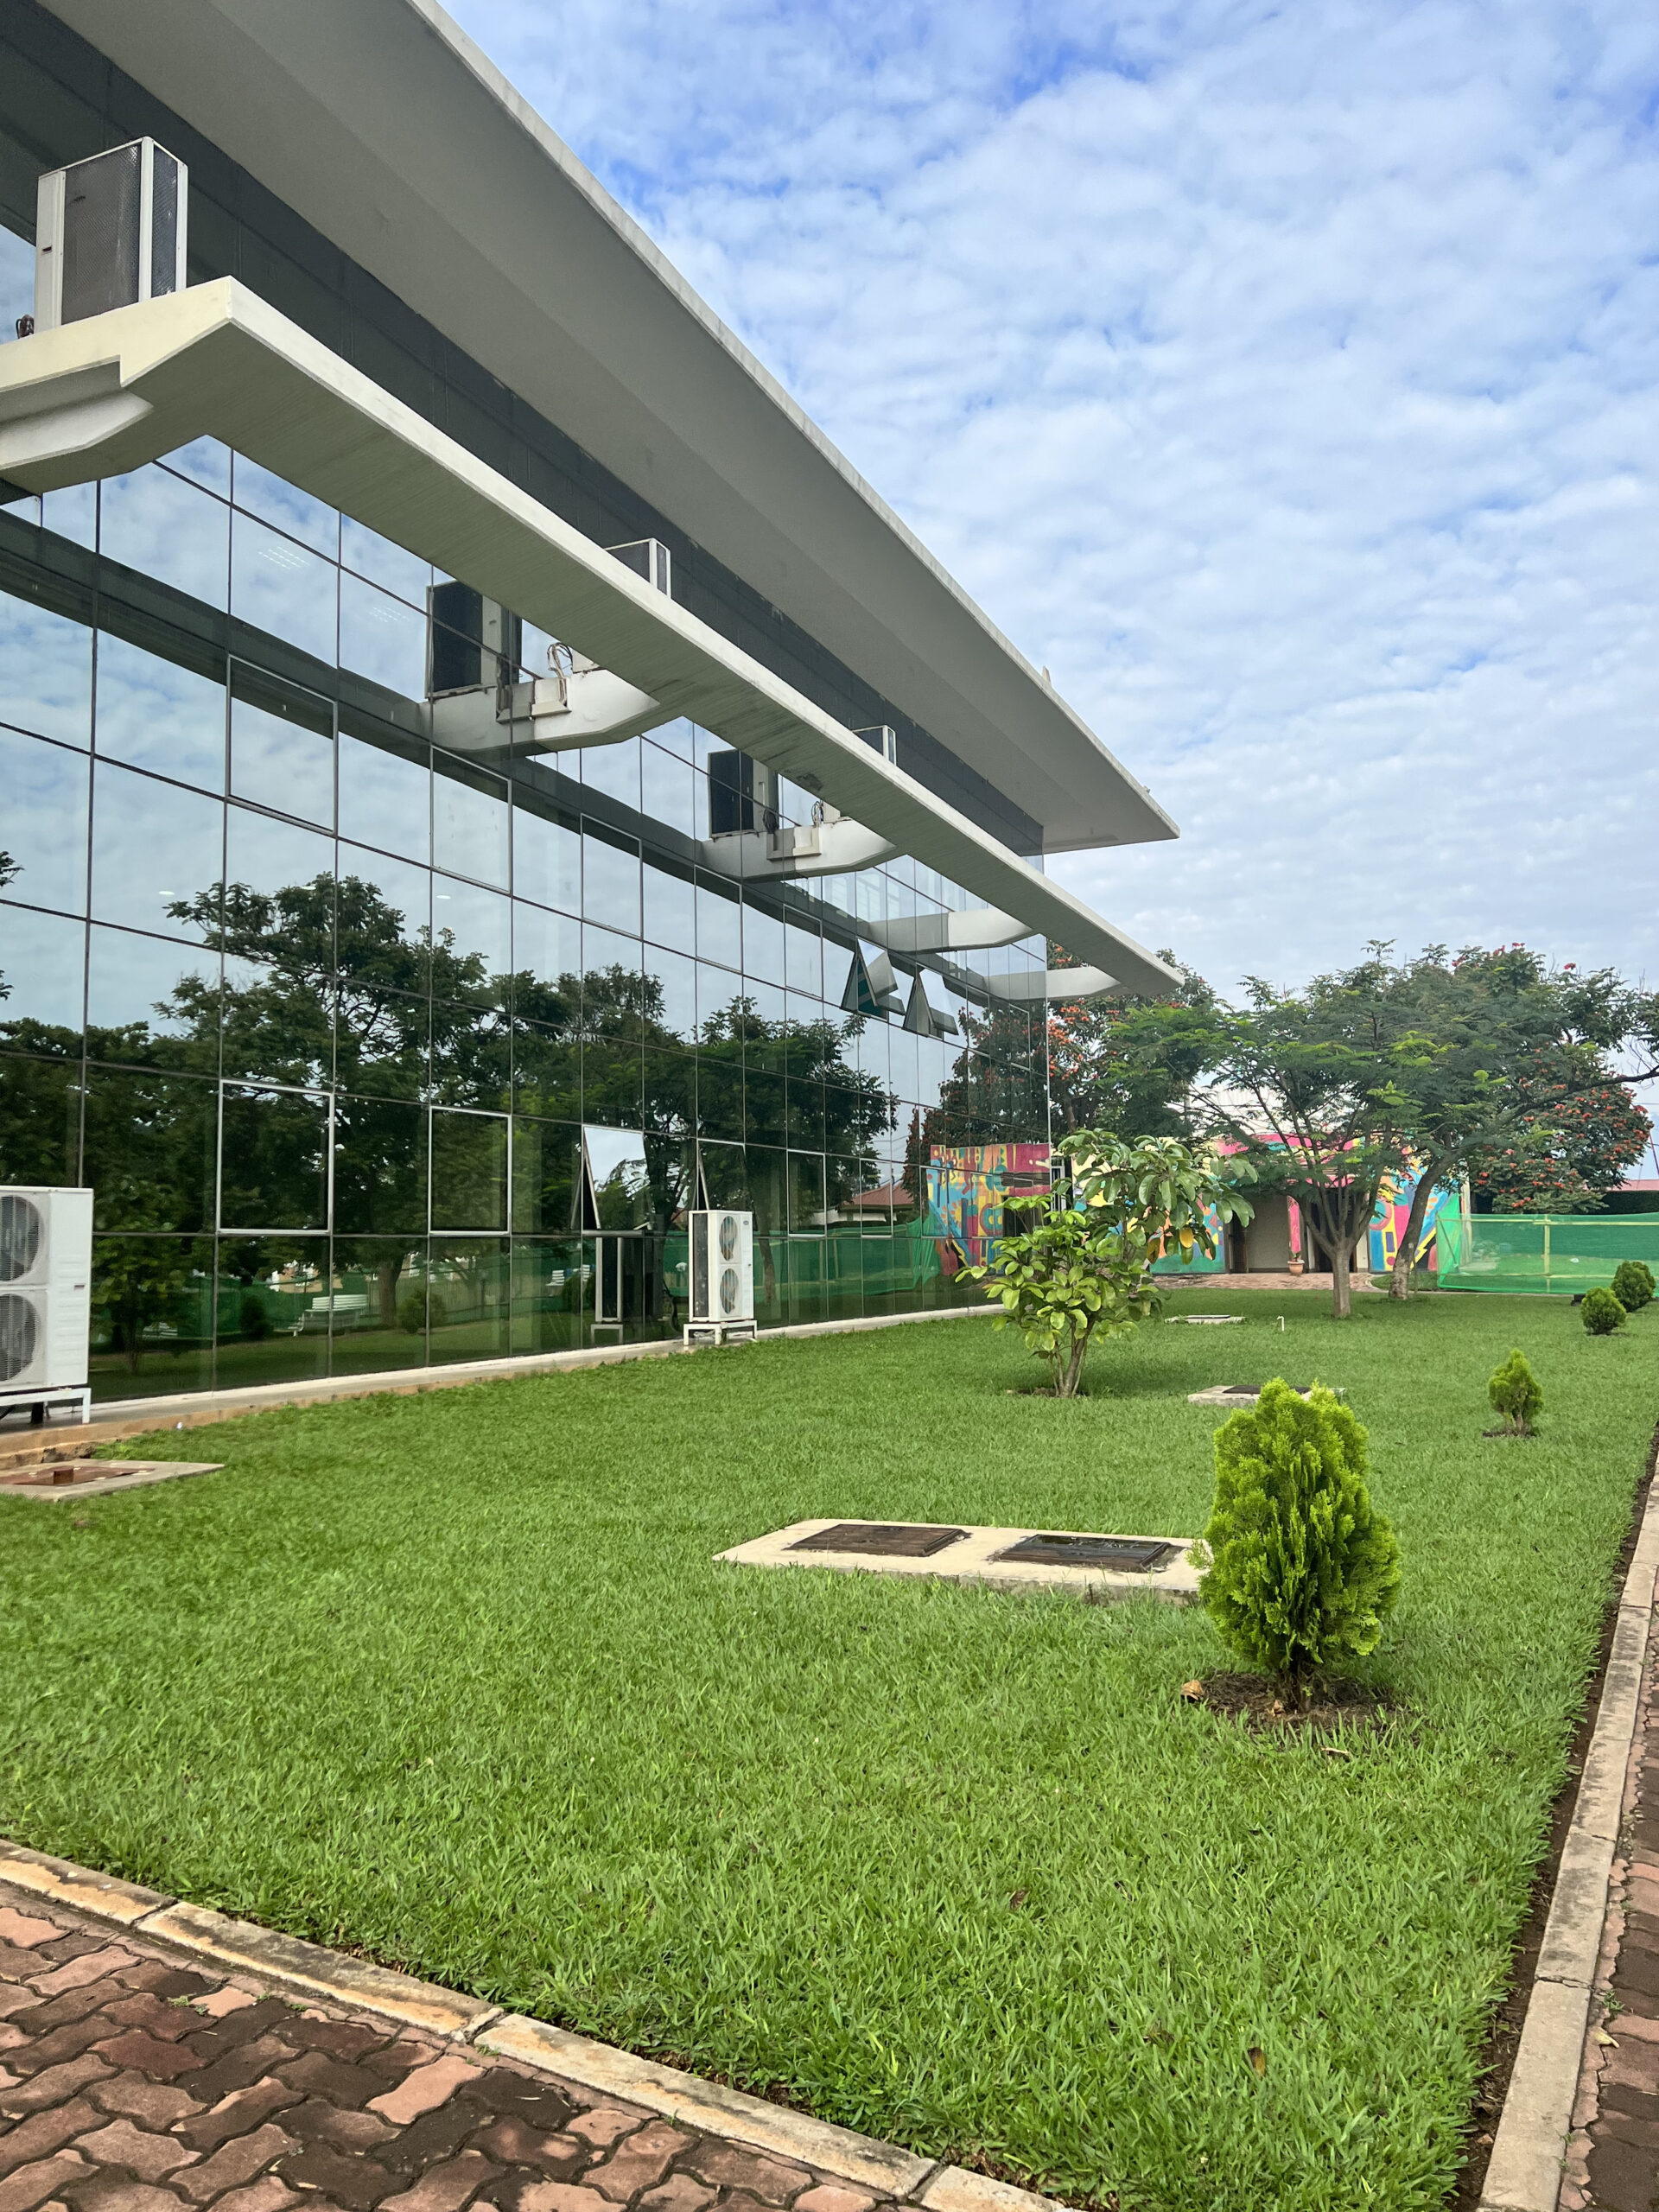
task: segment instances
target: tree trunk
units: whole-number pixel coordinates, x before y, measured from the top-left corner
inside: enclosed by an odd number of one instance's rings
[[[1413,1197],[1405,1233],[1396,1249],[1390,1277],[1389,1294],[1391,1299],[1404,1300],[1411,1296],[1410,1274],[1429,1200],[1445,1170],[1445,1160],[1444,1156],[1427,1161],[1420,1175]]]
[[[1352,1243],[1339,1235],[1332,1243],[1332,1318],[1338,1319],[1350,1318],[1351,1313],[1350,1269]]]

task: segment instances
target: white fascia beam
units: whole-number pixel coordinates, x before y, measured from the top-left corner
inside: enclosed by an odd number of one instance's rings
[[[1127,988],[1122,977],[1090,964],[1074,968],[1028,972],[976,978],[993,999],[1020,1002],[1084,1001]]]
[[[130,470],[209,435],[530,620],[661,703],[664,721],[684,715],[816,793],[986,901],[1018,916],[1026,928],[1108,963],[1122,988],[1157,994],[1176,980],[1167,966],[928,791],[789,685],[242,286],[229,277],[0,346],[0,478],[39,493]]]

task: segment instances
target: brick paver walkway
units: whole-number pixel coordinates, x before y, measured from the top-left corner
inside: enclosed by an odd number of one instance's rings
[[[1561,2212],[1659,2212],[1659,1637],[1649,1643],[1624,1802],[1624,1820],[1612,1880],[1597,1987],[1606,1993],[1593,2003],[1573,2137],[1560,2197]]]
[[[298,2205],[360,2212],[459,2212],[470,2204],[528,2212],[869,2212],[882,2200],[840,2181],[532,2071],[362,2015],[304,2005],[245,1976],[229,1980],[181,1966],[166,1950],[0,1886],[0,2212],[282,2212]]]

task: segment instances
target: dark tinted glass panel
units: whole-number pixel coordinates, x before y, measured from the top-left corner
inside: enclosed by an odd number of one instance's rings
[[[505,894],[443,875],[433,876],[434,993],[437,995],[493,1003],[504,1000],[512,964],[511,903]]]
[[[817,998],[823,992],[823,968],[822,939],[817,928],[797,924],[792,919],[786,925],[785,940],[785,981],[791,992],[799,991]]]
[[[579,1133],[575,1125],[519,1117],[514,1120],[512,1137],[512,1227],[515,1233],[566,1232],[580,1225],[576,1205]]]
[[[230,510],[209,493],[155,465],[102,483],[100,500],[100,550],[105,556],[214,610],[224,610],[227,602]]]
[[[645,978],[645,1033],[648,1039],[688,1045],[695,1043],[697,1033],[696,963],[686,957],[647,945],[644,955]]]
[[[227,1076],[251,1077],[285,1089],[321,1090],[333,1081],[334,995],[325,904],[323,915],[314,929],[300,924],[289,934],[276,929],[265,933],[273,957],[261,959],[232,953],[226,958],[221,1006],[221,1072]]]
[[[0,594],[0,721],[85,748],[90,741],[92,672],[92,633],[86,626],[7,594]]]
[[[91,1056],[109,1060],[150,1059],[163,1041],[168,1063],[211,1077],[219,1072],[220,956],[175,942],[92,925],[88,963],[88,1016]]]
[[[80,1064],[0,1052],[0,1183],[73,1185],[79,1181],[79,1134],[82,1088]]]
[[[789,1135],[785,1076],[766,1066],[751,1062],[745,1072],[746,1131],[751,1141],[780,1145],[785,1142]]]
[[[467,768],[441,753],[435,757],[433,791],[434,861],[439,868],[505,890],[510,880],[511,826],[506,784],[499,779]]]
[[[702,878],[698,882],[696,893],[697,954],[700,960],[715,962],[727,968],[738,969],[741,963],[741,910],[735,892]]]
[[[325,835],[238,806],[228,809],[226,875],[228,886],[276,902],[278,911],[271,926],[281,930],[281,910],[297,902],[283,895],[314,890],[321,882],[321,895],[332,903],[335,853],[334,841]]]
[[[580,1239],[564,1238],[513,1243],[512,1253],[512,1350],[519,1354],[575,1348],[583,1341],[584,1318],[592,1314],[591,1270]]]
[[[823,1227],[825,1211],[823,1160],[821,1155],[791,1152],[788,1157],[788,1181],[789,1230],[797,1234],[821,1231]]]
[[[335,665],[338,632],[338,569],[320,554],[238,512],[232,517],[231,611],[241,620],[296,647],[326,666]]]
[[[431,1220],[434,1230],[505,1230],[507,1224],[508,1122],[503,1117],[436,1109],[431,1116]]]
[[[129,1236],[94,1239],[89,1377],[96,1400],[159,1395],[209,1387],[213,1379],[213,1244],[209,1237]]]
[[[613,840],[590,821],[583,822],[583,914],[586,918],[637,938],[640,931],[640,864],[637,848],[626,841]]]
[[[336,1081],[345,1089],[385,1097],[414,1099],[425,1096],[428,1089],[430,1002],[424,995],[416,996],[378,987],[359,976],[342,976],[336,1012],[335,1042]]]
[[[417,701],[424,697],[427,626],[423,613],[346,572],[340,580],[340,664],[408,700]]]
[[[556,984],[563,976],[578,975],[582,960],[580,925],[571,917],[520,902],[514,902],[512,966],[516,976],[530,977],[541,985]],[[520,1010],[534,1012],[532,1006]]]
[[[95,1189],[95,1225],[115,1231],[204,1230],[213,1224],[218,1090],[212,1082],[155,1071],[118,1071],[93,1065],[86,1075],[83,1181]]]
[[[643,905],[644,934],[651,942],[689,954],[695,950],[696,918],[695,890],[690,878],[676,875],[647,862],[643,870],[644,899]]]
[[[429,1247],[429,1354],[433,1363],[505,1356],[510,1343],[511,1279],[510,1247],[505,1240],[449,1238]]]
[[[79,1052],[86,927],[79,919],[0,904],[0,1047],[32,1052]]]
[[[519,1111],[542,1117],[575,1120],[581,1112],[581,1046],[568,1032],[521,1019],[514,1027],[514,1104]]]
[[[639,1040],[643,1027],[644,984],[640,964],[642,950],[639,941],[585,924],[583,931],[583,1027],[591,1033]]]
[[[585,748],[581,756],[582,780],[586,788],[604,792],[636,813],[640,806],[640,741],[636,738],[607,747]]]
[[[331,1368],[333,1372],[370,1372],[425,1363],[427,1300],[424,1237],[335,1237],[332,1249],[334,1287],[331,1309]]]
[[[99,753],[219,793],[224,787],[226,746],[226,695],[224,683],[145,651],[105,632],[98,639],[96,748]]]
[[[784,924],[775,913],[747,903],[743,913],[743,957],[746,976],[760,977],[779,986],[785,982]]]
[[[691,1135],[696,1128],[697,1062],[694,1055],[671,1048],[646,1046],[643,1056],[644,1122],[647,1129]]]
[[[825,1142],[824,1092],[822,1083],[811,1078],[791,1076],[786,1080],[786,1133],[790,1142],[817,1149]]]
[[[329,830],[334,823],[334,755],[332,709],[327,702],[237,662],[231,670],[231,787],[238,798]]]
[[[238,454],[233,461],[232,495],[237,505],[332,560],[339,556],[339,518],[335,510]]]
[[[88,765],[84,754],[0,728],[0,791],[4,792],[3,811],[0,813],[0,848],[8,856],[3,896],[25,903],[73,913],[86,911]]]
[[[643,1124],[642,1066],[639,1046],[601,1039],[588,1042],[582,1052],[582,1116],[585,1121],[616,1128],[639,1128]]]
[[[338,759],[339,826],[342,836],[424,864],[430,857],[430,779],[427,749],[411,741],[398,744],[389,735],[377,738],[352,729],[343,711]]]
[[[574,915],[581,912],[581,838],[574,828],[550,815],[531,809],[521,799],[513,807],[513,887],[519,896]]]
[[[359,1096],[341,1093],[336,1096],[334,1133],[334,1223],[337,1230],[353,1233],[424,1233],[427,1221],[426,1114],[419,1104],[391,1099]]]
[[[220,1238],[217,1248],[216,1380],[224,1387],[308,1378],[327,1371],[331,1297],[327,1239],[267,1236],[255,1238]]]
[[[342,843],[338,849],[339,900],[339,959],[342,974],[357,976],[378,987],[423,994],[429,987],[430,962],[425,938],[430,921],[431,876],[415,864]]]
[[[715,1057],[705,1050],[697,1054],[697,1096],[700,1132],[709,1138],[741,1140],[745,1133],[742,1073],[740,1065]]]
[[[224,1087],[220,1217],[226,1229],[319,1230],[327,1227],[328,1101],[321,1095],[228,1084]]]
[[[509,1017],[504,1011],[435,1000],[432,1007],[432,1084],[434,1096],[447,1104],[505,1110],[511,1103],[512,1034]]]

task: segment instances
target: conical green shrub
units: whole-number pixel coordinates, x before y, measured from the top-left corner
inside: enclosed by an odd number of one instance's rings
[[[1613,1294],[1628,1314],[1639,1311],[1653,1301],[1656,1290],[1655,1275],[1644,1262],[1624,1259],[1616,1268],[1611,1287]]]
[[[1372,1652],[1401,1586],[1399,1552],[1391,1526],[1370,1504],[1366,1432],[1330,1390],[1316,1385],[1308,1400],[1277,1378],[1265,1385],[1255,1410],[1233,1414],[1216,1435],[1217,1491],[1205,1539],[1212,1560],[1200,1584],[1200,1596],[1224,1640],[1250,1664],[1271,1673],[1303,1702],[1309,1683],[1340,1660]]]
[[[1489,1378],[1489,1398],[1493,1409],[1502,1416],[1508,1432],[1517,1436],[1530,1436],[1533,1422],[1543,1408],[1544,1395],[1522,1351],[1514,1348],[1508,1360],[1501,1364]]]
[[[1597,1287],[1585,1294],[1581,1312],[1583,1325],[1589,1333],[1599,1336],[1610,1335],[1626,1325],[1627,1316],[1624,1306],[1611,1289]]]

